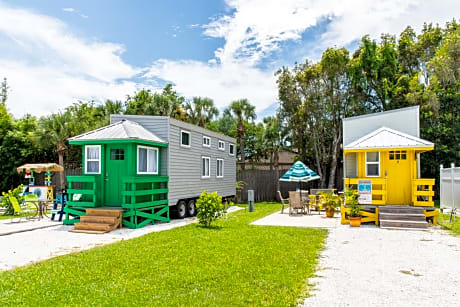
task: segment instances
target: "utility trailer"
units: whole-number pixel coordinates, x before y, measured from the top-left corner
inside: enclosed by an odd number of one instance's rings
[[[69,200],[67,206],[65,224],[73,224],[80,221],[80,217],[86,214],[86,208],[123,208],[123,225],[132,228],[140,228],[156,220],[169,221],[170,207],[179,219],[196,214],[195,202],[204,189],[209,192],[216,191],[224,200],[235,197],[236,173],[236,139],[190,124],[164,116],[111,115],[110,125],[70,138],[69,145],[82,145],[82,176],[67,176]]]

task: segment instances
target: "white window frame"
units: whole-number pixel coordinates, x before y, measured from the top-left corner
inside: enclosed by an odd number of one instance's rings
[[[235,156],[235,148],[236,150],[235,144],[229,143],[229,155],[231,156]],[[230,148],[232,148],[233,146],[233,153],[230,152]]]
[[[218,141],[218,150],[225,151],[225,141],[219,140]],[[223,147],[221,149],[220,144],[223,143]]]
[[[136,173],[141,175],[145,174],[152,175],[158,175],[159,171],[159,153],[158,148],[154,147],[151,147],[139,145],[137,147],[136,167]],[[156,151],[157,159],[156,172],[147,172],[149,171],[144,172],[140,172],[139,169],[139,149],[141,149],[142,148],[147,150],[147,156],[146,154],[147,160],[147,170],[149,169],[148,154],[148,150],[152,150]]]
[[[203,135],[203,147],[211,147],[211,138],[207,136]],[[206,145],[204,142],[205,139],[209,140],[209,144]]]
[[[223,178],[224,176],[224,159],[218,158],[216,160],[216,178]],[[218,161],[221,161],[222,163],[222,173],[219,177],[218,172],[219,168],[218,164],[219,165]]]
[[[378,153],[378,162],[368,162],[367,159],[367,154],[371,152],[366,152],[365,155],[365,173],[366,177],[380,177],[380,152],[376,152]],[[368,175],[368,164],[377,165],[378,165],[378,175]],[[374,153],[373,151],[372,153]]]
[[[100,174],[101,172],[101,145],[85,145],[85,174]],[[88,159],[87,150],[87,148],[92,148],[90,147],[97,148],[98,148],[99,155],[99,159]],[[95,161],[99,162],[98,172],[88,172],[87,162],[97,162]]]
[[[210,157],[206,156],[202,156],[201,159],[201,178],[203,179],[210,178],[211,170],[211,161]],[[202,169],[203,165],[203,159],[207,160],[208,162],[208,175],[203,175],[203,173],[204,169]]]
[[[191,136],[191,132],[186,130],[181,130],[180,135],[180,141],[179,139],[180,145],[181,147],[190,148],[191,146],[192,141]],[[189,145],[186,145],[182,144],[182,133],[187,133],[189,136]]]

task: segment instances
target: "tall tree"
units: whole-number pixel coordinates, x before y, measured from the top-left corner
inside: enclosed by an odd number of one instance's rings
[[[11,88],[8,86],[7,79],[6,77],[5,77],[2,82],[0,86],[0,103],[5,104],[8,98],[8,90]]]
[[[218,109],[214,105],[214,103],[212,99],[205,97],[193,97],[192,101],[185,104],[184,108],[187,115],[187,121],[194,124],[204,128],[207,125],[216,117],[217,117],[219,113]]]
[[[244,121],[254,120],[256,117],[255,111],[255,107],[249,103],[248,99],[242,99],[231,102],[230,109],[237,121],[237,133],[239,144],[240,153],[241,159],[241,168],[245,170],[245,151],[244,142],[245,128]]]

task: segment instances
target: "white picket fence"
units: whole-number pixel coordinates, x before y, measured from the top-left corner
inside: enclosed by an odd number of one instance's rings
[[[444,168],[442,164],[440,167],[440,207],[460,210],[460,167],[457,167],[452,163],[450,168]]]

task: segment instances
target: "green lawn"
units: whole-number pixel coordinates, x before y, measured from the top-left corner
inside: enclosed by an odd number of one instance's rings
[[[254,214],[243,210],[229,215],[228,220],[218,221],[218,228],[206,229],[194,224],[100,247],[91,250],[59,257],[26,267],[0,273],[0,306],[21,304],[42,306],[59,305],[105,305],[116,306],[120,305],[203,306],[263,305],[282,306],[295,305],[298,299],[306,295],[307,279],[314,276],[317,260],[327,234],[327,230],[284,227],[252,226],[250,222],[280,209],[280,204],[258,203]]]
[[[460,236],[460,217],[457,216],[455,220],[456,221],[452,220],[452,222],[448,222],[450,221],[450,214],[440,214],[438,221],[439,224],[443,227],[449,230],[455,235]]]

